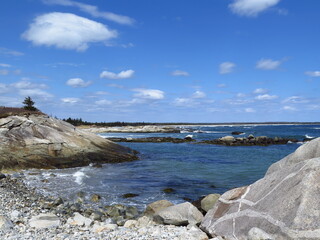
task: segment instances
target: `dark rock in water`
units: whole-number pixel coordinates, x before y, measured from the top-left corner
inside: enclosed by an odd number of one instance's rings
[[[235,135],[240,135],[244,134],[244,132],[238,131],[234,131],[230,134]]]
[[[285,144],[294,142],[298,142],[298,140],[296,139],[288,138],[284,138],[278,137],[272,138],[264,136],[258,136],[256,137],[250,136],[246,138],[236,138],[232,136],[227,136],[217,139],[209,140],[205,140],[198,143],[211,144],[213,144],[229,146],[265,146],[277,144]]]
[[[0,179],[2,179],[6,178],[6,175],[1,173],[0,174]]]
[[[123,195],[122,194],[122,198],[131,198],[139,196],[139,194],[132,193],[128,193]]]
[[[91,194],[91,200],[92,202],[96,202],[100,201],[101,197],[101,196],[97,194],[93,194],[92,196]]]
[[[177,192],[172,188],[166,188],[161,190],[163,191],[161,192],[168,193],[172,193]]]
[[[108,138],[108,140],[110,140],[114,142],[132,142],[143,143],[147,142],[158,143],[169,142],[174,143],[178,143],[191,142],[196,140],[192,139],[173,138],[171,137],[148,137],[146,138]]]
[[[0,118],[0,169],[13,169],[42,168],[46,169],[85,166],[91,163],[114,163],[127,161],[131,161],[137,159],[136,152],[128,148],[121,146],[94,134],[86,132],[76,128],[69,123],[44,115],[28,115],[24,116],[9,116],[5,118]]]

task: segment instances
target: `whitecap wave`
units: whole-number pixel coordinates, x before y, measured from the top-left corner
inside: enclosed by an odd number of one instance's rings
[[[86,178],[90,178],[81,170],[78,171],[73,174],[73,177],[75,177],[75,182],[80,185],[82,184],[84,179]]]
[[[310,139],[312,139],[316,137],[310,136],[307,134],[306,133],[305,138]]]

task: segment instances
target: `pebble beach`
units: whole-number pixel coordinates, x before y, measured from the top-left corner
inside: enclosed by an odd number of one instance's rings
[[[78,212],[72,210],[72,204],[61,201],[58,197],[54,199],[40,195],[37,191],[26,186],[23,181],[23,174],[1,175],[0,184],[0,239],[15,240],[42,240],[46,239],[63,240],[70,240],[77,239],[81,240],[108,239],[115,239],[122,240],[137,239],[154,240],[158,239],[179,240],[208,239],[207,235],[195,226],[184,226],[162,225],[157,224],[145,216],[138,217],[134,220],[128,220],[123,226],[119,226],[110,219],[105,219],[98,221],[91,217],[87,218],[82,215],[83,209]],[[63,210],[64,206],[69,206],[67,211]],[[78,219],[71,218],[76,215]]]

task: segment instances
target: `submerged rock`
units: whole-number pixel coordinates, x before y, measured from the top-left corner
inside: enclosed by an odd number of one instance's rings
[[[93,163],[108,163],[128,161],[137,159],[135,152],[128,148],[116,144],[92,133],[85,132],[76,128],[70,124],[60,120],[44,115],[27,115],[23,116],[11,116],[4,118],[0,118],[0,169],[5,169],[48,168],[61,168],[83,166]]]
[[[320,235],[320,222],[319,217],[320,202],[318,202],[320,178],[320,137],[301,146],[292,154],[272,165],[269,169],[265,177],[248,186],[234,189],[227,192],[222,195],[214,206],[206,215],[201,224],[202,229],[212,236],[222,236],[228,239],[259,239],[255,236],[266,236],[271,239],[283,240],[288,239],[318,239]]]

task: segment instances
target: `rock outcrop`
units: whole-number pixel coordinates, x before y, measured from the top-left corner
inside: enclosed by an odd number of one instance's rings
[[[116,133],[180,133],[180,130],[174,127],[168,126],[163,126],[148,125],[144,126],[133,126],[113,127],[86,127],[82,126],[81,128],[86,131],[96,133],[111,133],[109,132]]]
[[[128,161],[137,159],[135,152],[128,148],[123,147],[94,134],[82,131],[63,121],[44,115],[34,114],[36,115],[14,116],[10,116],[0,119],[0,169],[52,168],[61,168],[83,166],[93,163],[108,163]]]
[[[194,142],[195,140],[189,137],[187,138],[181,138],[163,137],[148,137],[144,138],[106,138],[114,142],[133,142],[144,143],[148,142],[155,143],[162,143],[166,142],[177,143]]]
[[[298,142],[298,140],[297,139],[276,137],[273,138],[265,136],[259,136],[255,137],[251,135],[247,136],[249,137],[244,137],[240,138],[240,137],[236,138],[232,136],[225,136],[221,138],[217,139],[209,140],[205,140],[198,143],[211,144],[221,145],[230,146],[265,146],[279,144],[286,144],[290,142]]]
[[[228,239],[252,239],[252,235],[258,231],[260,235],[270,236],[267,239],[319,239],[320,233],[320,222],[319,218],[320,212],[319,190],[320,176],[320,138],[319,138],[303,145],[292,154],[272,165],[269,169],[265,177],[248,186],[234,189],[227,192],[222,195],[214,206],[206,215],[200,227],[212,236],[222,236]]]

